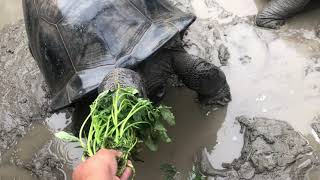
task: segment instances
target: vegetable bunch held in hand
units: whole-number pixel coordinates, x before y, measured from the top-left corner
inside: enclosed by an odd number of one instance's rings
[[[78,138],[63,132],[57,133],[56,136],[65,140],[79,141],[84,151],[84,157],[90,157],[97,153],[102,148],[118,150],[122,152],[123,156],[118,160],[119,166],[118,173],[121,174],[127,165],[128,161],[132,154],[137,152],[137,144],[144,143],[151,151],[156,151],[159,140],[169,143],[172,140],[168,137],[164,122],[172,126],[175,124],[175,119],[169,108],[165,106],[155,106],[149,100],[138,97],[138,90],[131,88],[123,88],[119,87],[116,91],[106,91],[100,94],[90,107],[91,110],[89,115],[84,122],[80,130]],[[91,118],[91,122],[88,133],[85,133],[84,128],[88,125]]]

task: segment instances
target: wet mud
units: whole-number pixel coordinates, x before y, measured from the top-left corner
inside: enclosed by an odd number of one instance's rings
[[[44,124],[44,119],[50,115],[49,110],[49,102],[50,96],[43,78],[38,68],[29,51],[27,44],[27,39],[23,20],[4,28],[0,32],[0,69],[0,127],[0,177],[10,179],[37,179],[53,179],[56,175],[53,170],[57,167],[50,161],[52,155],[45,150],[43,150],[52,138],[52,134]],[[49,171],[47,167],[53,167]],[[38,163],[47,163],[43,165]]]
[[[207,176],[214,177],[219,180],[227,179],[232,180],[249,179],[247,180],[273,179],[284,180],[288,179],[297,180],[304,179],[308,171],[314,166],[319,165],[319,160],[317,155],[313,153],[312,147],[304,137],[298,132],[293,129],[288,123],[274,119],[260,118],[250,118],[243,116],[237,118],[237,121],[241,124],[241,129],[244,134],[244,144],[241,152],[241,156],[233,161],[232,163],[225,163],[221,165],[226,169],[220,170],[214,169],[211,165],[206,156],[206,152],[202,151],[199,156],[199,165],[202,173]]]
[[[167,163],[174,164],[181,175],[179,179],[187,179],[192,168],[196,152],[205,147],[203,162],[210,168],[203,172],[220,179],[304,179],[317,180],[320,176],[319,160],[320,144],[320,127],[319,123],[320,101],[320,68],[319,9],[313,8],[292,18],[280,30],[269,30],[258,28],[254,25],[254,16],[267,1],[263,0],[245,0],[237,2],[233,0],[169,0],[183,10],[196,14],[199,18],[188,30],[183,41],[185,49],[190,53],[201,57],[218,66],[225,72],[230,85],[233,101],[225,108],[203,107],[197,102],[195,93],[186,89],[177,81],[173,81],[176,87],[169,89],[163,103],[172,107],[177,119],[177,126],[168,130],[173,139],[173,143],[160,145],[159,152],[142,151],[140,159],[144,162],[136,162],[138,180],[160,180],[164,179],[160,170],[161,165]],[[80,162],[81,153],[76,144],[62,142],[53,137],[53,133],[63,129],[72,132],[76,131],[86,111],[74,111],[52,114],[48,113],[50,95],[35,62],[29,52],[23,22],[20,21],[12,25],[6,26],[0,31],[0,178],[47,179],[69,179],[73,168]],[[240,115],[265,118],[243,118],[239,121],[234,120]],[[16,20],[0,19],[0,25]],[[242,126],[245,130],[244,134],[239,133]],[[16,13],[15,19],[19,17],[21,13]],[[84,106],[90,102],[84,102],[80,106]]]
[[[22,18],[22,5],[21,0],[4,0],[0,1],[0,12],[1,16],[0,17],[0,28],[2,28],[7,25],[17,21]]]
[[[2,140],[0,143],[0,151],[2,152],[15,144],[15,140],[24,135],[26,130],[30,125],[32,121],[36,119],[40,120],[45,118],[48,107],[48,101],[45,84],[39,70],[36,65],[29,52],[27,46],[26,34],[24,32],[23,22],[21,21],[13,26],[9,26],[1,30],[0,45],[1,43],[0,52],[1,58],[0,64],[1,68],[0,75],[0,82],[1,86],[0,95],[0,115],[1,119],[0,124],[0,136]]]

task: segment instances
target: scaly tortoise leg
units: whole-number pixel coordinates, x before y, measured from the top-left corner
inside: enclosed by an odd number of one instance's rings
[[[286,19],[290,17],[303,10],[306,5],[311,1],[309,0],[271,0],[256,17],[256,25],[262,27],[274,29],[276,29],[280,28],[280,26],[284,25]]]
[[[185,50],[181,49],[182,50],[171,50],[172,58],[173,61],[172,64],[174,72],[175,72],[187,87],[195,91],[199,94],[199,99],[202,103],[209,104],[213,104],[226,105],[231,99],[230,91],[228,83],[227,83],[225,74],[216,66],[198,57],[188,54]]]

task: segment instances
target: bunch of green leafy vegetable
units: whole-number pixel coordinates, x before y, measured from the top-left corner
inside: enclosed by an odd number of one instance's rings
[[[175,119],[168,106],[156,106],[147,99],[142,98],[138,96],[138,90],[129,87],[125,88],[118,87],[115,91],[106,91],[100,94],[90,107],[90,113],[83,123],[80,129],[78,138],[64,132],[60,132],[55,135],[59,138],[68,141],[79,141],[84,151],[84,158],[93,156],[95,154],[102,148],[113,149],[121,151],[123,154],[122,158],[118,160],[119,166],[118,173],[121,174],[127,165],[128,161],[133,154],[137,152],[138,144],[144,143],[151,151],[156,151],[158,142],[160,139],[168,143],[172,140],[168,137],[164,122],[172,126],[175,124]],[[86,134],[85,128],[89,125],[89,130]],[[91,118],[91,124],[89,124]]]

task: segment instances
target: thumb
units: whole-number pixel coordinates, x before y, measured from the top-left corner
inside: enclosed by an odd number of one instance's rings
[[[124,172],[120,178],[120,180],[129,180],[131,178],[132,174],[132,169],[128,167],[127,167]]]

